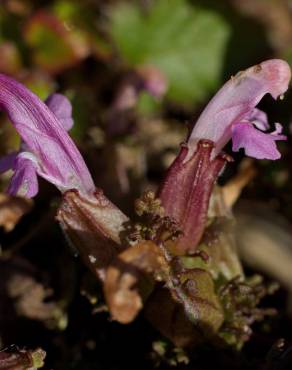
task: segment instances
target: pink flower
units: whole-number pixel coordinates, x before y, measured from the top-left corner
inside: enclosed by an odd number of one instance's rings
[[[21,146],[18,152],[11,153],[0,160],[0,172],[4,172],[10,169],[14,171],[8,190],[10,194],[31,197],[35,196],[38,191],[38,185],[37,174],[53,184],[62,192],[72,189],[77,189],[82,195],[93,194],[95,187],[90,174],[82,157],[74,143],[66,131],[72,127],[73,123],[71,115],[72,110],[71,105],[67,98],[59,94],[55,94],[48,98],[46,104],[24,86],[11,78],[0,74],[0,106],[7,114],[22,140]]]
[[[196,149],[196,145],[200,139],[208,139],[215,143],[214,155],[218,154],[228,141],[232,138],[234,151],[244,148],[247,155],[259,159],[269,159],[274,160],[279,158],[280,154],[277,149],[275,141],[280,140],[286,140],[285,136],[281,135],[282,128],[279,123],[275,132],[269,133],[264,133],[269,127],[266,114],[255,107],[259,103],[263,96],[269,93],[275,99],[285,93],[288,88],[291,75],[290,67],[285,61],[275,59],[263,62],[244,71],[231,78],[218,92],[212,99],[202,113],[197,122],[189,138],[189,146],[192,152]]]
[[[265,133],[269,126],[266,114],[260,110],[256,106],[265,94],[270,93],[275,99],[287,90],[291,74],[288,64],[281,60],[269,60],[239,73],[228,81],[211,100],[197,121],[187,143],[183,145],[180,152],[168,171],[158,193],[167,215],[174,218],[178,223],[183,233],[177,244],[177,248],[180,253],[193,253],[196,249],[205,230],[210,197],[215,183],[226,162],[233,159],[229,156],[222,154],[221,150],[230,139],[232,139],[234,152],[244,148],[246,155],[259,159],[278,159],[280,155],[275,144],[276,140],[286,140],[285,136],[281,135],[282,128],[280,124],[276,122],[276,130],[271,133]]]

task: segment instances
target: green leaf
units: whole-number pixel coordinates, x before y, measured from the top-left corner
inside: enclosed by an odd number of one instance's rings
[[[143,13],[141,8],[137,4],[121,3],[110,10],[110,29],[111,35],[123,59],[129,66],[146,65],[153,65],[161,69],[168,79],[169,84],[168,97],[180,103],[192,104],[203,100],[209,93],[217,88],[220,80],[226,46],[230,33],[229,26],[220,15],[211,10],[203,9],[197,6],[193,6],[184,0],[156,0],[148,13]]]
[[[139,96],[137,104],[137,108],[136,108],[139,113],[144,116],[150,116],[157,112],[161,108],[160,101],[159,101],[145,92],[144,92]]]

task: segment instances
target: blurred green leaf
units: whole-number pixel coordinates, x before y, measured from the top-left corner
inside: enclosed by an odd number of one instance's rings
[[[157,0],[150,9],[148,13],[143,13],[137,4],[121,3],[110,9],[111,28],[110,32],[123,58],[130,66],[143,65],[154,65],[162,70],[169,80],[169,86],[168,97],[180,103],[188,104],[201,101],[213,90],[219,85],[226,45],[230,34],[229,26],[220,15],[211,10],[203,9],[197,6],[193,6],[184,0]]]
[[[80,6],[81,4],[76,3],[78,2],[64,0],[60,0],[53,4],[53,8],[56,15],[61,19],[67,22],[72,22],[72,19],[75,19],[78,14],[80,15],[81,8]]]
[[[54,92],[55,88],[55,87],[54,83],[47,78],[47,76],[43,76],[40,74],[37,74],[29,76],[25,82],[26,86],[36,94],[41,100],[45,100],[50,94]]]
[[[138,99],[137,106],[136,108],[139,113],[144,116],[151,116],[159,111],[161,107],[160,101],[159,101],[144,91],[139,97]]]
[[[84,140],[84,136],[91,121],[91,107],[93,103],[92,100],[95,100],[85,91],[79,91],[78,93],[74,92],[71,94],[69,94],[70,99],[72,104],[73,110],[74,125],[70,131],[70,135],[76,142],[80,143]]]

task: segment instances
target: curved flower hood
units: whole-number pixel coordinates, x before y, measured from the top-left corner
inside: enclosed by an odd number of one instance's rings
[[[199,140],[204,139],[208,139],[215,143],[214,155],[218,154],[228,141],[232,138],[233,144],[233,150],[238,151],[240,147],[245,149],[246,154],[258,159],[270,159],[274,160],[279,158],[280,154],[277,149],[275,141],[280,140],[286,140],[285,136],[281,135],[281,125],[277,124],[276,130],[271,133],[265,133],[259,130],[267,130],[269,126],[265,113],[255,108],[265,94],[269,94],[275,99],[285,93],[288,87],[291,76],[290,67],[284,60],[274,59],[263,62],[237,74],[228,81],[218,92],[212,99],[202,113],[195,125],[188,142],[190,149],[194,151]]]
[[[14,172],[8,191],[12,194],[30,197],[35,196],[38,190],[37,174],[52,183],[62,192],[72,189],[77,189],[83,194],[93,194],[95,187],[92,178],[82,157],[74,143],[65,130],[72,127],[73,121],[71,115],[72,108],[67,98],[59,94],[52,95],[47,101],[47,105],[24,86],[11,78],[0,74],[0,106],[6,113],[21,137],[22,143],[19,152],[13,153],[0,160],[0,169],[1,173],[11,168]]]

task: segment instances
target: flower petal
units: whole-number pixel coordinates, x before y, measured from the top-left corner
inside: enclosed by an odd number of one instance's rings
[[[270,93],[275,99],[287,90],[291,74],[290,67],[284,60],[274,59],[263,62],[244,71],[231,78],[218,92],[209,103],[199,118],[190,136],[189,143],[194,151],[196,148],[197,142],[201,139],[209,139],[215,143],[215,155],[222,150],[223,146],[231,139],[231,127],[235,122],[239,122],[254,109],[265,94]]]
[[[51,95],[47,98],[45,102],[46,104],[49,108],[55,115],[61,123],[67,132],[68,131],[72,128],[72,127],[74,123],[72,116],[72,106],[68,98],[65,96],[61,94],[57,93]]]
[[[38,191],[38,187],[37,172],[36,165],[29,159],[24,156],[19,155],[15,161],[14,170],[15,171],[8,188],[8,193],[15,196],[21,196],[30,198],[35,196]]]
[[[280,135],[282,132],[283,128],[281,124],[277,122],[276,124],[275,122],[275,130],[270,134],[276,135]],[[285,138],[286,140],[286,135]]]
[[[75,188],[83,194],[89,193],[92,194],[95,188],[93,181],[81,155],[73,142],[54,114],[50,110],[40,99],[21,84],[10,78],[0,74],[0,105],[2,109],[6,111],[10,119],[31,153],[32,153],[38,158],[39,164],[38,173],[45,178],[51,178],[61,191],[63,191]]]
[[[10,153],[0,159],[0,173],[3,173],[9,170],[13,169],[14,163],[18,154],[18,152],[14,152]]]
[[[267,114],[263,111],[257,108],[254,108],[247,117],[246,116],[247,121],[252,122],[259,130],[264,131],[268,130],[270,127],[268,120]]]
[[[259,159],[267,159],[274,160],[279,159],[281,155],[277,148],[275,141],[280,140],[286,140],[286,136],[282,135],[278,135],[274,133],[264,133],[258,130],[249,123],[240,123],[234,125],[232,129],[232,139],[233,145],[232,150],[237,152],[240,148],[244,148],[246,155]]]

